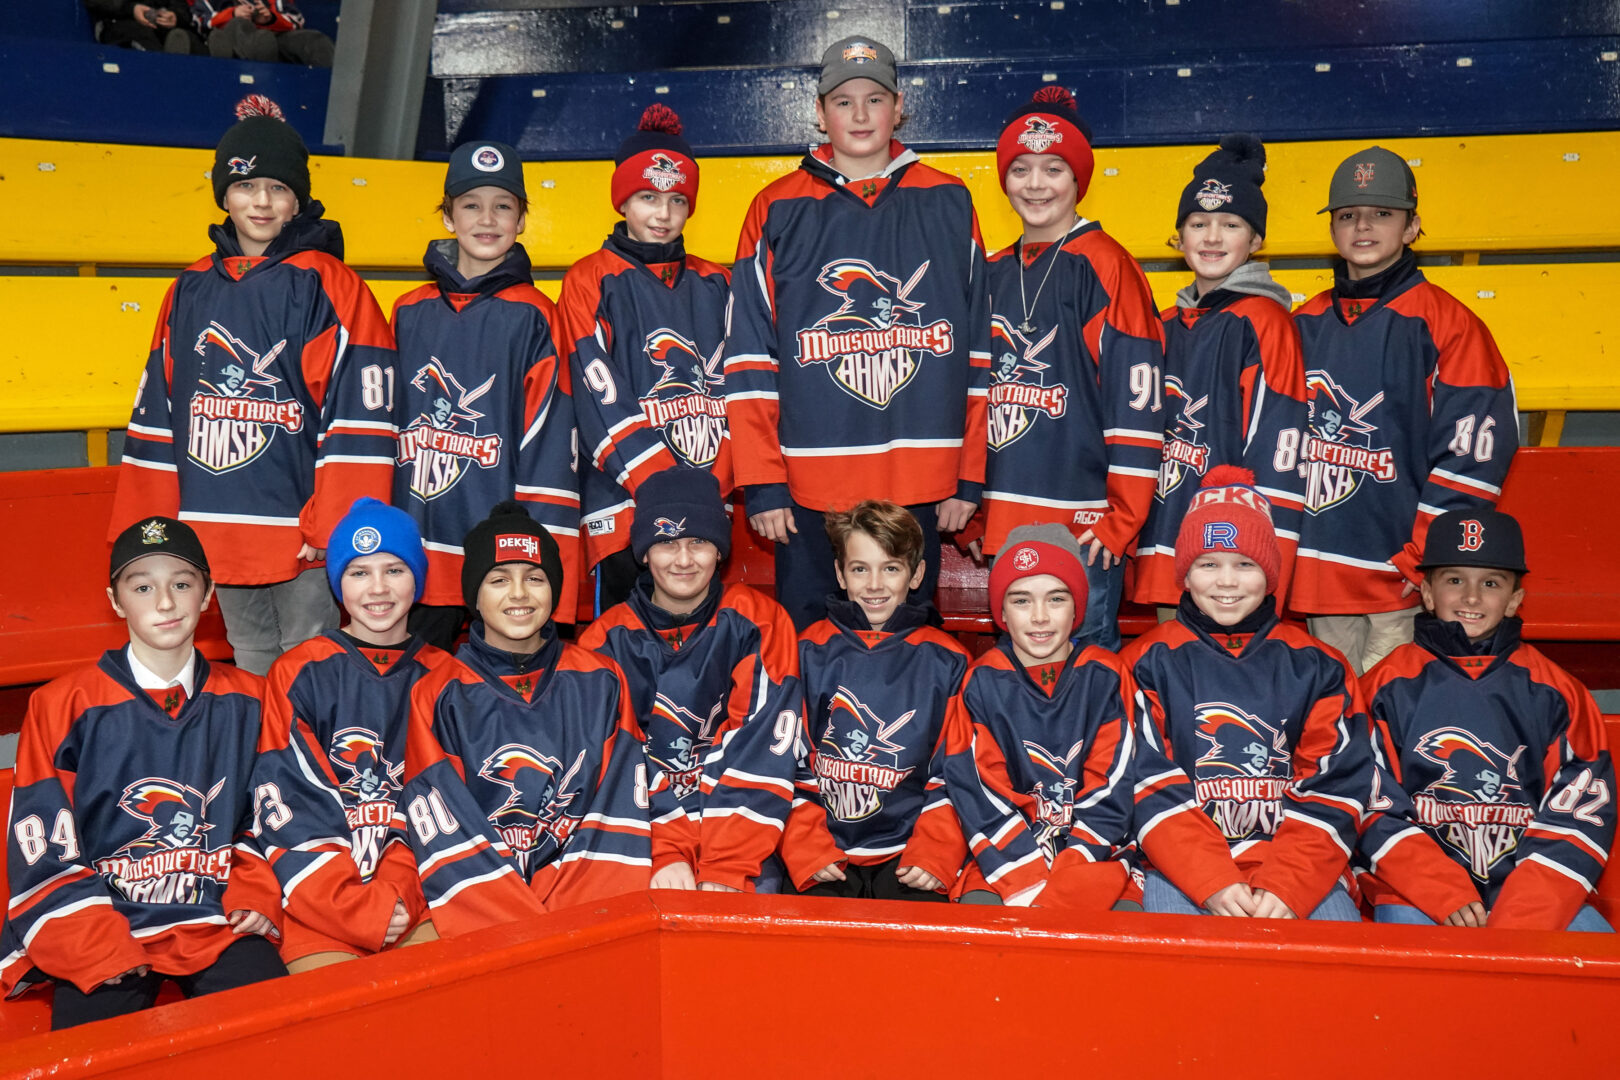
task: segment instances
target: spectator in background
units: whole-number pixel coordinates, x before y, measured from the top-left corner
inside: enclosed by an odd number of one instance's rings
[[[293,0],[245,0],[234,4],[227,0],[191,0],[191,10],[197,26],[205,35],[209,53],[216,58],[234,58],[265,62],[279,61],[328,68],[332,67],[334,47],[332,39],[319,31],[306,28],[304,17]]]
[[[161,51],[173,54],[205,54],[203,43],[193,24],[188,0],[156,0],[152,3],[141,3],[134,0],[82,0],[95,22],[95,40],[105,45],[155,52]]]

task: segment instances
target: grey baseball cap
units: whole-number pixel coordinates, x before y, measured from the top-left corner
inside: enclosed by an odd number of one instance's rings
[[[1377,146],[1371,146],[1346,158],[1335,170],[1330,183],[1329,202],[1319,213],[1325,213],[1345,206],[1371,206],[1415,210],[1417,205],[1417,191],[1413,172],[1404,159],[1390,150]]]
[[[824,95],[843,83],[855,78],[869,78],[891,92],[898,92],[895,61],[892,51],[886,46],[872,38],[855,34],[831,44],[823,54],[817,92],[818,96]]]

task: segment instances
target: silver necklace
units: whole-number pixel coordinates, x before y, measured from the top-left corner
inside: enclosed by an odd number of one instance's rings
[[[1020,249],[1020,273],[1019,277],[1021,306],[1023,311],[1023,320],[1016,329],[1026,336],[1035,333],[1036,328],[1032,320],[1033,306],[1038,303],[1041,294],[1057,261],[1055,252],[1037,289],[1033,304],[1026,301],[1024,280],[1026,268],[1023,266]],[[1063,236],[1051,243],[1049,250],[1060,247],[1062,242],[1079,222],[1080,218],[1076,215],[1070,229]]]

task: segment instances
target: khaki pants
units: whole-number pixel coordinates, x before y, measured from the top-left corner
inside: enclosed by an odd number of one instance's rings
[[[1413,640],[1413,621],[1420,607],[1412,607],[1404,610],[1357,615],[1314,616],[1307,619],[1309,634],[1337,649],[1345,655],[1358,675],[1362,675],[1399,646]]]

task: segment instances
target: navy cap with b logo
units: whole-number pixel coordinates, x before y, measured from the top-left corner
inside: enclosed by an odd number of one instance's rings
[[[1416,569],[1423,571],[1444,567],[1462,566],[1498,569],[1526,573],[1523,537],[1519,524],[1511,515],[1490,509],[1472,511],[1450,511],[1432,521],[1426,536],[1423,560]]]

